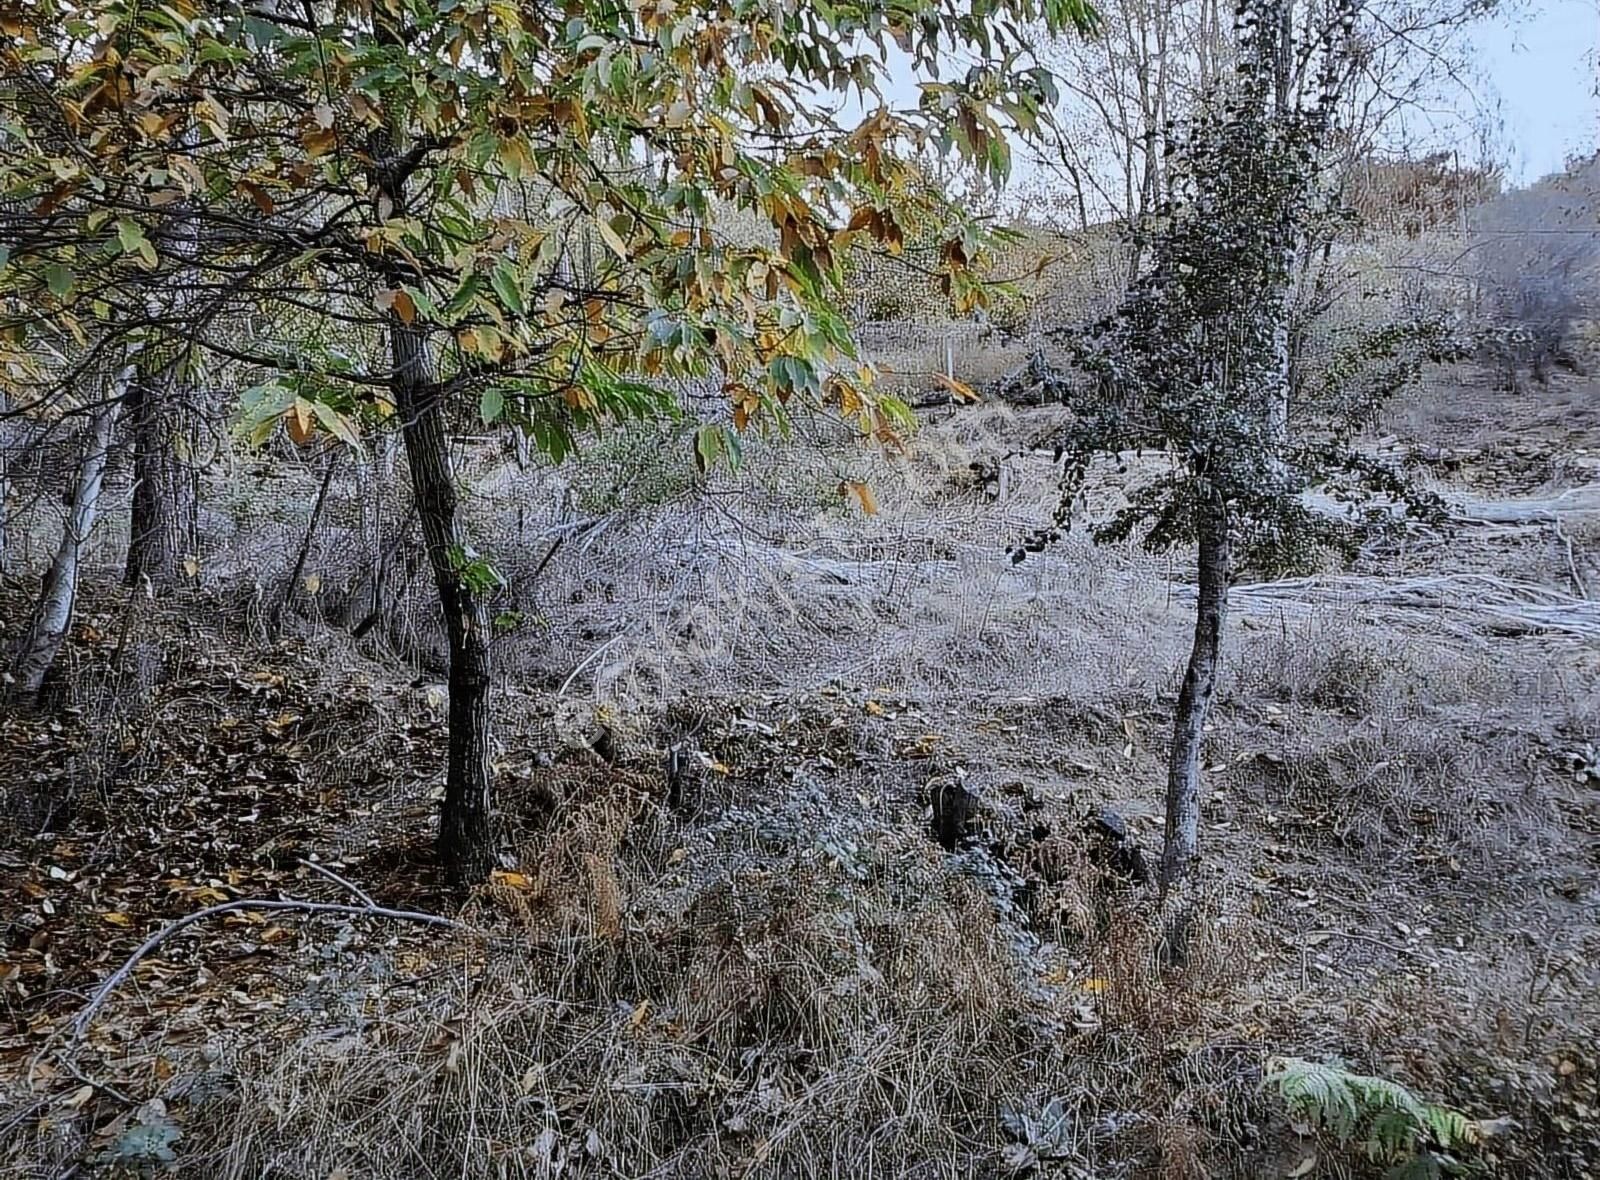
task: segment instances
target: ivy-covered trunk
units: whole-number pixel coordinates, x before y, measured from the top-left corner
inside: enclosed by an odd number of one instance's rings
[[[190,448],[180,396],[172,369],[152,370],[141,367],[129,391],[127,405],[133,452],[134,478],[129,544],[124,574],[128,586],[146,582],[156,586],[171,585],[181,577],[183,560],[195,547],[197,489],[194,469],[186,453]]]
[[[457,884],[468,884],[484,879],[493,866],[494,852],[491,826],[490,717],[490,620],[484,597],[469,586],[465,568],[466,538],[450,461],[440,386],[433,373],[422,328],[390,317],[394,400],[403,425],[403,437],[418,516],[443,611],[449,648],[448,760],[446,786],[438,836],[438,852],[447,876]]]
[[[21,638],[15,654],[13,696],[27,702],[35,701],[68,633],[73,613],[82,546],[92,531],[97,516],[106,463],[119,403],[117,398],[109,398],[95,412],[86,431],[84,450],[79,462],[69,511],[53,560],[45,576],[28,629]],[[127,378],[119,376],[119,386]]]
[[[1159,878],[1162,895],[1173,904],[1176,918],[1169,925],[1169,940],[1179,944],[1171,949],[1181,957],[1183,941],[1194,900],[1192,887],[1197,863],[1204,734],[1217,682],[1228,601],[1231,556],[1226,505],[1214,489],[1206,489],[1195,508],[1198,543],[1198,599],[1192,648],[1177,707],[1169,763],[1164,842]]]

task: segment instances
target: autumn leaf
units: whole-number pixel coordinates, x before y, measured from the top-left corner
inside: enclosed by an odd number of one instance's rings
[[[868,485],[862,481],[849,480],[841,483],[839,490],[841,495],[853,495],[859,503],[864,513],[869,516],[877,515],[879,508],[874,494]]]
[[[259,184],[250,180],[239,180],[239,186],[252,200],[264,216],[272,217],[276,208],[274,201],[268,192]]]
[[[285,418],[289,435],[292,441],[299,445],[305,445],[313,437],[315,426],[315,413],[311,405],[302,398],[296,398],[286,413]]]
[[[981,400],[980,396],[967,384],[955,378],[936,372],[935,379],[938,383],[959,400],[968,403],[975,403]]]
[[[109,911],[101,914],[101,919],[108,924],[121,927],[127,927],[132,925],[132,919],[128,914],[117,911]]]
[[[411,295],[403,289],[390,289],[379,292],[375,297],[374,302],[379,311],[394,311],[405,324],[414,323],[416,316],[416,305]]]

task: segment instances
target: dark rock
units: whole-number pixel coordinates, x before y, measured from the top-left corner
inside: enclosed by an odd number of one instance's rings
[[[1147,884],[1151,877],[1141,848],[1132,834],[1124,816],[1111,807],[1102,807],[1087,821],[1086,828],[1092,839],[1090,859],[1106,873],[1138,885]]]
[[[941,846],[950,851],[958,849],[973,833],[974,820],[977,809],[977,798],[959,779],[948,779],[933,784],[931,794],[934,833]]]

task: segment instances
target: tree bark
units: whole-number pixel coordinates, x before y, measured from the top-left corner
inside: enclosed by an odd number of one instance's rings
[[[6,573],[9,555],[8,540],[8,517],[7,502],[9,495],[9,463],[10,443],[8,435],[8,421],[5,416],[9,408],[5,391],[0,388],[0,577]]]
[[[81,549],[93,529],[98,510],[108,452],[120,399],[113,398],[97,409],[86,432],[85,448],[78,467],[71,504],[61,538],[43,582],[30,626],[19,642],[14,663],[12,693],[17,699],[31,703],[37,699],[46,677],[55,662],[71,623],[74,608]],[[125,383],[132,369],[120,376],[119,383]]]
[[[127,399],[134,465],[129,544],[124,574],[125,585],[172,586],[182,578],[184,559],[197,549],[198,478],[194,462],[195,438],[191,427],[192,409],[184,404],[192,386],[193,343],[182,335],[165,339],[142,353]],[[192,209],[181,204],[157,235],[161,251],[191,264],[199,251],[199,227]],[[192,264],[179,271],[177,288],[166,298],[149,297],[147,309],[154,319],[169,316],[184,320],[193,302],[193,295],[185,289],[196,277]],[[198,129],[189,125],[177,138],[181,149],[190,150],[198,143]]]
[[[1228,601],[1231,556],[1226,506],[1209,487],[1195,510],[1199,546],[1197,608],[1192,648],[1177,707],[1169,762],[1164,841],[1159,877],[1162,898],[1170,904],[1167,941],[1169,956],[1180,962],[1184,956],[1188,929],[1195,900],[1193,887],[1197,864],[1201,782],[1204,733],[1217,682]]]
[[[486,601],[468,585],[463,571],[467,540],[450,463],[440,386],[433,376],[421,327],[403,323],[397,316],[390,319],[394,400],[402,420],[406,455],[425,545],[443,610],[449,649],[448,774],[438,836],[438,855],[448,877],[459,885],[483,880],[494,865],[494,851],[491,827],[490,720],[490,623]]]
[[[490,716],[491,671],[489,614],[485,596],[473,590],[468,569],[470,549],[450,460],[442,391],[429,354],[426,324],[419,318],[409,323],[392,309],[387,318],[392,367],[391,396],[398,413],[415,506],[442,608],[448,644],[448,749],[446,786],[436,847],[445,878],[461,887],[484,880],[494,865],[495,853],[491,823]],[[406,215],[410,174],[420,163],[396,157],[403,136],[397,126],[376,129],[369,138],[370,168],[379,220]],[[406,20],[402,10],[375,13],[375,38],[380,45],[403,44],[404,34],[393,22]],[[410,263],[396,257],[388,275],[393,285],[420,280]]]
[[[133,447],[134,477],[130,533],[124,580],[130,586],[145,582],[155,586],[170,586],[181,580],[183,560],[195,549],[197,502],[195,471],[183,452],[191,449],[184,427],[174,366],[152,371],[142,366],[131,386],[127,401]]]

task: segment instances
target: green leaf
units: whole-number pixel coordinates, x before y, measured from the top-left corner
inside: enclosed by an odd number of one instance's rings
[[[515,270],[509,263],[502,261],[495,266],[491,279],[493,288],[503,305],[517,315],[524,315],[525,309],[519,280]]]
[[[322,401],[311,402],[316,417],[330,433],[348,445],[359,448],[360,440],[348,418],[338,412]]]
[[[697,467],[704,473],[708,473],[717,466],[724,465],[730,470],[737,470],[742,460],[742,450],[736,434],[726,426],[719,424],[706,424],[697,430],[695,436],[695,456]]]
[[[136,222],[128,218],[120,218],[117,223],[117,233],[118,241],[124,254],[132,254],[141,251],[141,247],[148,246],[148,242],[143,227]]]
[[[480,417],[485,424],[491,424],[500,419],[504,410],[504,395],[498,388],[491,386],[483,390],[480,402]]]
[[[45,273],[47,285],[51,293],[58,297],[65,297],[73,288],[75,284],[75,277],[72,271],[64,265],[57,263],[47,267]]]

